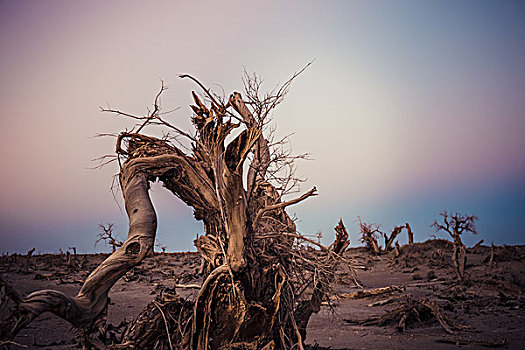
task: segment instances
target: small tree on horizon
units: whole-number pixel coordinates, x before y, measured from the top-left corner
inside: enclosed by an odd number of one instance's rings
[[[453,240],[454,243],[453,262],[457,276],[460,281],[464,281],[464,272],[466,264],[466,247],[461,238],[462,234],[469,232],[476,234],[478,233],[474,222],[479,219],[474,215],[464,215],[457,212],[450,213],[445,210],[438,215],[442,218],[440,220],[436,219],[431,225],[435,230],[436,232],[443,231],[449,234]]]
[[[358,215],[357,220],[358,224],[359,222],[361,236],[360,240],[364,243],[368,249],[373,251],[375,254],[379,254],[380,250],[378,242],[378,237],[384,234],[380,230],[381,225],[373,223],[367,223],[363,221]]]
[[[95,243],[95,247],[98,242],[103,241],[107,244],[111,245],[112,249],[112,253],[114,253],[118,247],[122,246],[123,242],[119,240],[114,236],[114,231],[113,233],[114,223],[110,223],[106,225],[100,224],[98,226],[101,231],[98,234],[98,238]]]

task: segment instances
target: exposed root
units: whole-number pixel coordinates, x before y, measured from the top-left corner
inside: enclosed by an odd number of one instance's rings
[[[174,344],[181,344],[188,343],[189,339],[187,338],[188,330],[192,328],[189,320],[193,307],[192,303],[181,298],[174,290],[166,289],[153,301],[149,304],[133,323],[125,333],[119,344],[112,345],[111,348],[118,349],[125,344],[125,348],[140,349],[164,349],[175,348]]]

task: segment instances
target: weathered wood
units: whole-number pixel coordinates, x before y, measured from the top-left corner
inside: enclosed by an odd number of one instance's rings
[[[273,96],[261,98],[257,95],[258,87],[248,90],[249,106],[238,93],[233,93],[226,106],[192,76],[184,75],[202,87],[209,102],[203,102],[196,93],[192,93],[194,101],[192,122],[195,128],[195,135],[184,132],[161,118],[158,100],[163,87],[155,99],[153,112],[146,116],[135,116],[115,110],[109,111],[138,120],[137,131],[122,132],[117,138],[116,152],[121,165],[120,182],[129,219],[129,228],[127,240],[88,276],[77,296],[71,297],[57,291],[38,291],[19,301],[18,312],[2,335],[11,338],[40,313],[50,311],[88,332],[103,315],[107,307],[109,290],[118,279],[152,252],[156,231],[156,215],[148,194],[149,183],[157,180],[194,210],[194,217],[204,223],[205,234],[194,241],[203,259],[202,271],[204,279],[203,285],[177,285],[181,288],[199,288],[196,300],[192,303],[183,300],[172,291],[150,304],[126,332],[122,343],[113,348],[188,348],[198,350],[235,348],[235,344],[247,348],[302,348],[310,315],[319,311],[323,301],[329,293],[334,270],[349,242],[348,234],[341,220],[336,228],[336,241],[328,248],[318,244],[320,251],[305,249],[300,244],[312,242],[295,231],[295,225],[285,210],[287,206],[298,203],[316,194],[315,187],[303,195],[286,201],[282,200],[284,190],[276,186],[276,175],[269,170],[272,161],[270,145],[263,132],[269,113],[282,99],[291,80]],[[187,153],[166,139],[159,139],[139,132],[152,125],[162,125],[191,141],[191,149]],[[250,159],[246,187],[242,180],[246,159]],[[291,174],[285,181],[295,183]]]
[[[61,292],[52,290],[43,290],[32,293],[18,303],[16,310],[2,327],[2,339],[13,339],[18,332],[43,312],[51,312],[78,327],[85,327],[94,322],[107,308],[109,291],[116,281],[152,252],[156,229],[156,215],[150,200],[148,192],[149,186],[145,175],[133,162],[124,165],[120,175],[120,179],[129,219],[129,227],[128,238],[120,248],[112,254],[88,276],[79,292],[75,297],[71,297]]]
[[[354,292],[343,293],[339,295],[340,298],[349,299],[357,299],[384,294],[392,293],[397,292],[403,292],[405,288],[397,286],[386,286],[388,287],[383,287],[371,289],[361,290]]]
[[[405,226],[395,226],[391,233],[389,237],[385,234],[383,234],[385,238],[385,245],[384,250],[386,251],[390,251],[392,247],[392,245],[396,237],[400,234],[402,230]]]
[[[408,244],[413,244],[414,242],[414,237],[413,232],[409,223],[405,223],[405,226],[407,230],[408,240]]]

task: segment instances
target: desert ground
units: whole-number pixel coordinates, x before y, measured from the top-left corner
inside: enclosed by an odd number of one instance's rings
[[[466,278],[461,283],[457,280],[452,264],[453,245],[446,240],[430,240],[426,242],[402,246],[398,255],[394,251],[376,256],[363,247],[350,248],[344,253],[345,263],[340,264],[336,275],[334,295],[325,304],[319,313],[312,317],[309,324],[306,342],[311,349],[449,349],[457,348],[472,349],[491,347],[507,349],[523,349],[525,345],[525,246],[492,246],[479,245],[467,249]],[[161,291],[173,288],[180,294],[192,299],[197,289],[182,287],[201,283],[199,254],[195,252],[158,254],[146,259],[117,282],[110,292],[110,303],[107,316],[108,330],[113,329],[115,334],[142,311]],[[84,279],[108,254],[73,255],[45,254],[28,257],[24,255],[5,255],[0,258],[0,275],[23,295],[42,289],[56,289],[72,295],[78,291]],[[18,335],[11,349],[77,349],[74,330],[68,323],[49,313],[44,313]],[[446,323],[458,326],[447,331],[430,312],[408,311],[403,322],[403,313],[396,316],[394,311],[425,300],[437,306]],[[375,289],[390,286],[382,294],[360,297],[358,291]],[[6,317],[8,305],[2,303],[1,316]],[[362,287],[356,287],[356,280]]]

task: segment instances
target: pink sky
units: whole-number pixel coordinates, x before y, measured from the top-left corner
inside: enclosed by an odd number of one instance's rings
[[[320,230],[331,236],[334,219],[341,216],[351,223],[358,214],[369,213],[375,222],[396,222],[410,215],[408,209],[373,211],[389,205],[385,198],[405,197],[412,203],[426,203],[437,194],[460,193],[464,201],[447,196],[447,209],[473,211],[486,205],[474,195],[492,189],[495,197],[486,201],[502,200],[497,193],[523,193],[525,169],[525,67],[525,30],[522,22],[523,6],[508,2],[424,2],[286,2],[272,1],[256,2],[135,2],[5,1],[0,5],[1,27],[0,146],[4,149],[0,193],[0,218],[4,227],[0,234],[7,250],[25,250],[35,240],[45,250],[77,244],[85,251],[92,249],[86,242],[93,242],[98,222],[118,222],[124,236],[126,218],[120,213],[109,190],[116,166],[91,171],[91,159],[114,151],[112,139],[91,138],[98,132],[119,132],[133,123],[100,113],[97,106],[107,104],[137,114],[144,113],[158,89],[161,77],[171,86],[162,103],[168,108],[184,107],[170,117],[172,121],[188,129],[191,83],[178,80],[178,73],[191,73],[213,87],[220,83],[227,94],[240,88],[243,65],[263,76],[269,90],[314,58],[316,63],[294,83],[287,100],[274,115],[280,134],[295,133],[291,141],[295,153],[310,152],[314,160],[299,164],[300,172],[310,179],[303,189],[316,185],[321,195],[295,210],[308,215],[298,224],[302,231],[315,232]],[[174,250],[188,249],[199,225],[192,222],[191,212],[179,205],[158,187],[153,195],[165,224],[161,223],[158,236]],[[510,220],[489,209],[484,218],[489,237],[498,237],[490,229]],[[421,216],[428,222],[438,213],[430,206]],[[523,213],[523,196],[508,203]],[[513,240],[523,242],[523,234],[515,232]],[[172,235],[189,237],[180,242]],[[420,231],[429,230],[421,222]],[[322,219],[312,213],[323,212]]]

